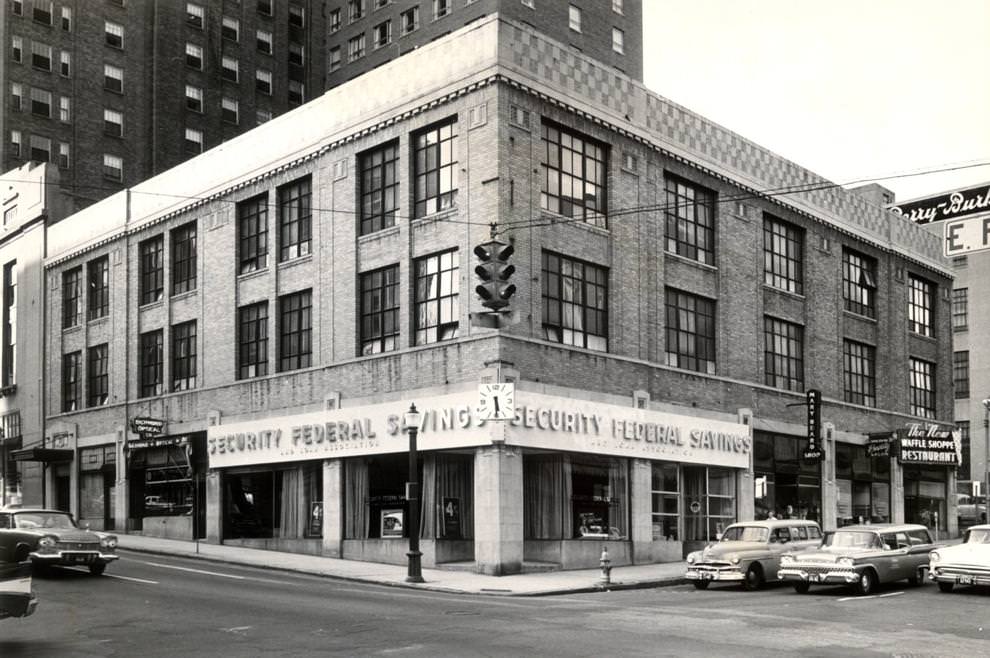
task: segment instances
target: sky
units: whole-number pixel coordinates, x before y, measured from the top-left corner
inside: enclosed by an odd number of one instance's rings
[[[876,182],[896,192],[897,202],[990,181],[990,0],[643,0],[645,85],[651,90],[710,119],[840,185],[894,175]],[[955,171],[899,176],[951,168]]]

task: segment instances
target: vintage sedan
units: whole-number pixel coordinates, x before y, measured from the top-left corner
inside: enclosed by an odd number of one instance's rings
[[[726,582],[741,583],[746,590],[760,589],[768,581],[776,581],[780,557],[786,552],[802,551],[818,547],[823,536],[816,522],[801,520],[767,520],[731,524],[723,533],[718,541],[688,555],[685,578],[692,581],[696,589],[705,589],[713,582]]]
[[[61,511],[41,509],[0,509],[0,527],[21,530],[37,537],[37,546],[28,555],[35,566],[44,567],[55,565],[86,566],[93,575],[101,575],[109,563],[118,559],[116,553],[117,539],[115,535],[92,531],[77,526],[70,514]]]
[[[943,592],[951,592],[955,585],[990,585],[990,523],[970,527],[964,535],[964,543],[939,548],[929,553],[929,577],[938,584],[939,589]]]
[[[32,586],[32,566],[29,560],[30,551],[37,545],[38,537],[32,533],[0,527],[0,619],[25,617],[31,615],[35,611],[38,601]]]
[[[935,547],[928,529],[922,525],[908,524],[849,525],[827,533],[820,549],[796,555],[784,555],[778,573],[781,579],[792,583],[796,593],[807,593],[812,584],[853,586],[858,595],[866,595],[874,592],[878,584],[904,580],[915,585],[924,582],[924,572],[928,567],[928,553]]]

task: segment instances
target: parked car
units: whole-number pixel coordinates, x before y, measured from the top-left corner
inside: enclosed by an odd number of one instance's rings
[[[38,538],[35,534],[6,527],[0,524],[0,619],[25,617],[33,614],[37,606],[38,600],[32,586],[32,566],[29,559],[29,554],[36,546]]]
[[[986,497],[974,497],[964,494],[957,494],[957,510],[958,524],[960,528],[963,528],[978,524],[988,523]]]
[[[965,532],[963,544],[941,547],[929,553],[929,577],[938,584],[939,589],[943,592],[951,592],[955,585],[990,585],[990,523],[971,527]]]
[[[928,566],[928,553],[935,547],[928,529],[924,525],[910,524],[849,525],[827,533],[819,550],[783,556],[779,573],[780,578],[792,583],[796,593],[807,593],[812,584],[839,585],[853,586],[858,595],[872,594],[878,584],[906,579],[911,584],[924,583],[924,572]]]
[[[23,531],[37,538],[36,547],[28,554],[35,566],[67,565],[87,566],[92,574],[101,575],[109,563],[118,559],[116,553],[117,539],[115,535],[93,531],[78,527],[70,514],[61,511],[41,509],[0,509],[0,528],[9,528]]]
[[[768,581],[777,581],[780,557],[786,552],[802,551],[818,547],[822,539],[822,533],[817,523],[803,520],[767,520],[736,523],[726,528],[718,541],[688,555],[685,577],[692,582],[697,589],[706,589],[712,581],[741,583],[746,590],[760,589]]]

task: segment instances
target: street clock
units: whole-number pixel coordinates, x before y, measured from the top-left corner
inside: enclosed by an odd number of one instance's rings
[[[479,417],[484,420],[511,420],[515,417],[514,383],[490,383],[480,385],[478,409]]]

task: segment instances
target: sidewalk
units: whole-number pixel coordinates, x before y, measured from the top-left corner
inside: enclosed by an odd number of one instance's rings
[[[162,539],[138,535],[118,534],[119,547],[124,550],[201,559],[206,561],[276,569],[355,581],[455,593],[506,596],[536,596],[595,591],[601,591],[599,569],[544,572],[495,577],[464,571],[436,569],[422,569],[424,584],[405,583],[406,566],[356,561],[187,541]],[[664,586],[684,583],[685,562],[613,567],[611,573],[611,584],[604,589],[612,590]]]

